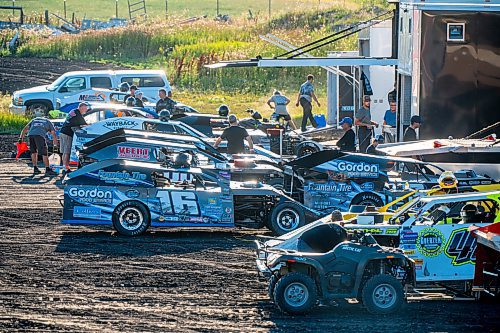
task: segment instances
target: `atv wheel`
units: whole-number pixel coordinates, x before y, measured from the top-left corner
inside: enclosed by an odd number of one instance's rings
[[[274,291],[276,284],[279,279],[276,275],[272,275],[270,279],[269,278],[268,292],[269,298],[272,300],[274,300]]]
[[[116,230],[121,234],[127,236],[135,236],[143,234],[148,228],[150,224],[150,218],[147,210],[144,205],[138,202],[130,201],[126,201],[119,205],[115,210],[113,214],[113,225]]]
[[[301,227],[305,224],[305,215],[303,209],[298,205],[294,203],[290,202],[286,202],[277,205],[272,211],[269,225],[272,232],[276,235],[280,236],[287,233],[297,229]]]
[[[369,312],[375,314],[388,314],[396,311],[404,304],[404,293],[402,284],[394,277],[390,275],[376,275],[369,279],[364,286],[362,292],[362,302]]]
[[[351,201],[350,206],[355,205],[380,207],[384,205],[384,203],[381,197],[373,193],[367,192],[365,193],[361,193],[355,196]]]
[[[307,275],[301,273],[293,272],[282,277],[278,280],[274,289],[273,297],[275,303],[281,311],[291,314],[296,315],[304,314],[311,310],[316,303],[317,299],[317,288],[313,279]]]

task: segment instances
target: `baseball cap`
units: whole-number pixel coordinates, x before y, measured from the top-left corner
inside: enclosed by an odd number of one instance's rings
[[[91,107],[90,103],[86,102],[81,102],[78,107],[80,107],[84,105],[88,107],[88,109],[91,109]]]
[[[135,93],[135,95],[139,95],[144,93],[140,90],[136,90]]]
[[[228,120],[230,123],[234,123],[237,122],[237,118],[236,115],[232,114],[230,116],[229,114]]]
[[[137,90],[138,89],[137,85],[131,85],[129,89],[133,89]]]
[[[422,123],[421,117],[417,115],[415,115],[411,117],[410,123]]]
[[[344,125],[342,124],[346,123],[352,126],[353,122],[352,118],[348,117],[344,117],[339,123],[339,125]]]
[[[376,136],[374,140],[375,140],[380,143],[384,143],[385,141],[384,136],[379,134],[379,135]]]
[[[371,97],[369,95],[365,95],[363,98],[363,101],[371,101]]]

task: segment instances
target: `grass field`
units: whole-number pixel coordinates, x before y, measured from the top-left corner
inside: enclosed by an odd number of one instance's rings
[[[168,4],[168,13],[178,16],[199,16],[206,15],[210,17],[215,17],[217,12],[217,0],[146,0],[146,11],[149,17],[166,16],[166,4]],[[101,19],[107,19],[115,16],[116,4],[118,4],[118,17],[123,18],[129,17],[127,0],[94,0],[90,6],[88,2],[81,0],[66,0],[66,14],[69,19],[74,12],[78,19],[86,18]],[[271,0],[271,15],[279,14],[293,10],[299,11],[312,9],[317,10],[323,10],[334,5],[343,6],[350,9],[356,9],[362,4],[381,0],[330,0]],[[267,19],[269,11],[269,0],[219,0],[219,13],[234,16],[246,15],[250,9],[253,16]],[[46,9],[59,15],[64,16],[64,0],[15,0],[16,6],[22,6],[25,14],[29,16],[41,15]],[[4,10],[0,12],[0,17],[12,16],[12,12]],[[12,0],[0,0],[0,5],[12,5]]]

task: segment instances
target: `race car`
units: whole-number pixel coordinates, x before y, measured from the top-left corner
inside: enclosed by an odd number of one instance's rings
[[[443,170],[430,164],[412,159],[341,152],[337,150],[325,150],[293,160],[285,164],[284,186],[285,192],[312,209],[326,211],[336,209],[343,211],[348,211],[352,205],[368,205],[380,207],[399,197],[408,193],[412,190],[429,189],[438,184],[439,177]],[[496,182],[490,178],[476,175],[473,171],[467,170],[455,174],[459,186],[477,184],[491,184]]]
[[[365,219],[362,214],[353,219],[338,222],[348,230],[355,230],[371,233],[381,245],[397,247],[403,249],[406,254],[415,261],[417,282],[425,281],[429,282],[459,280],[469,280],[473,278],[475,259],[476,240],[468,230],[471,225],[482,227],[490,224],[500,222],[500,190],[490,192],[464,193],[422,197],[416,198],[395,214],[387,221],[380,220],[378,224],[371,219]],[[322,220],[329,220],[328,216]]]
[[[231,182],[229,172],[205,168],[193,168],[183,166],[167,167],[159,164],[124,160],[106,160],[85,166],[67,175],[64,181],[65,185],[62,224],[111,225],[121,234],[129,236],[141,235],[150,227],[233,227],[237,226],[256,228],[267,227],[278,235],[294,230],[319,217],[319,213],[308,208],[290,198],[270,186],[255,182]]]
[[[211,166],[212,168],[229,172],[232,180],[239,181],[258,181],[273,185],[282,183],[282,170],[268,161],[261,162],[262,158],[243,159],[237,158],[231,161],[208,144],[204,145],[199,139],[190,136],[180,135],[171,135],[160,134],[165,138],[157,137],[148,138],[137,136],[116,136],[103,140],[99,137],[88,143],[85,148],[77,152],[80,166],[109,159],[123,159],[171,164],[177,159],[183,158],[192,166]]]
[[[399,309],[405,301],[404,287],[415,284],[415,266],[413,261],[397,249],[380,246],[369,233],[348,232],[340,226],[330,222],[316,221],[288,234],[263,242],[257,241],[256,261],[259,272],[269,281],[268,293],[270,297],[282,312],[294,315],[303,314],[311,310],[318,303],[327,304],[334,299],[357,298],[369,312],[376,314],[389,314]]]
[[[78,162],[78,158],[76,154],[77,149],[81,149],[82,145],[99,136],[117,129],[133,129],[151,132],[186,134],[196,138],[200,138],[211,144],[216,140],[208,137],[185,123],[173,120],[160,120],[136,117],[120,117],[101,121],[75,131],[75,133],[72,144],[72,149],[71,160],[74,164]],[[256,154],[268,157],[277,163],[281,162],[280,156],[275,154],[260,147],[254,146]],[[219,147],[221,152],[224,152],[227,146],[227,142],[223,142]]]

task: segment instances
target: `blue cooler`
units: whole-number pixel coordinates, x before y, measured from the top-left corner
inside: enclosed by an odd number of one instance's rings
[[[314,115],[314,118],[317,124],[317,128],[327,127],[326,126],[326,120],[325,115],[321,114],[317,114],[319,115]]]

